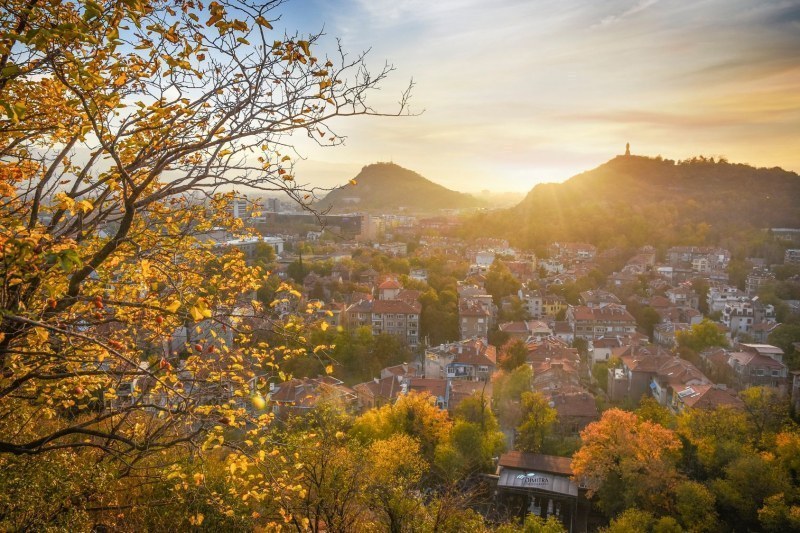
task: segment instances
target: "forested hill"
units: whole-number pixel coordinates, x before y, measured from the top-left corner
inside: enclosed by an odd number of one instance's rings
[[[376,163],[365,166],[354,179],[355,184],[350,184],[332,191],[320,201],[317,207],[325,210],[329,207],[338,212],[357,210],[379,212],[394,212],[401,211],[420,213],[434,213],[442,209],[464,208],[480,206],[484,203],[471,195],[450,190],[429,180],[417,173],[392,163]]]
[[[463,232],[468,236],[489,235],[506,237],[518,245],[534,247],[557,240],[589,242],[603,247],[651,244],[709,244],[720,243],[753,230],[771,227],[800,227],[800,175],[777,168],[768,169],[698,158],[682,162],[637,156],[618,156],[595,169],[579,174],[560,184],[541,184],[532,189],[521,203],[512,208],[479,215],[467,221]]]

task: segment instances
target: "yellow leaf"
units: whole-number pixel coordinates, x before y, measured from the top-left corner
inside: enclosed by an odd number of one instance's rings
[[[176,300],[172,302],[164,308],[168,311],[171,313],[175,313],[180,306],[181,306],[180,302]]]
[[[326,374],[332,374],[334,370],[332,364],[331,366],[330,364],[326,366],[325,369]]]
[[[310,55],[310,46],[309,42],[304,40],[297,41],[297,45],[301,47],[306,56]]]
[[[115,79],[113,83],[115,87],[119,87],[123,85],[124,85],[127,80],[127,76],[124,72]]]
[[[263,410],[266,406],[266,400],[260,395],[256,395],[252,397],[252,403],[255,408],[259,410]]]
[[[189,312],[192,317],[195,321],[199,321],[203,319],[203,314],[200,309],[199,310],[197,306],[192,306],[189,310]]]
[[[354,178],[349,180],[349,183],[354,186],[357,185],[357,180]]]
[[[256,23],[268,29],[273,29],[273,27],[267,19],[266,20],[263,16],[259,16],[255,18]]]
[[[232,153],[232,150],[228,149],[223,149],[225,150],[220,151],[218,155],[219,158],[223,157]]]
[[[328,323],[323,321],[320,325],[320,329],[324,332],[325,331],[329,328],[329,324]]]
[[[146,260],[146,259],[141,261],[141,265],[142,277],[146,279],[150,276],[150,264],[149,260]]]

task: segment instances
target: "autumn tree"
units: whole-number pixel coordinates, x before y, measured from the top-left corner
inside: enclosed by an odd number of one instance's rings
[[[668,503],[663,496],[670,493],[677,480],[676,455],[682,445],[673,432],[657,424],[639,419],[635,414],[617,409],[606,410],[599,421],[589,424],[581,433],[582,447],[573,455],[572,466],[575,478],[587,484],[590,495],[595,495],[601,509],[609,516],[613,516],[627,508],[636,507],[646,511],[663,510]]]
[[[353,434],[363,442],[367,443],[388,438],[393,435],[404,434],[419,440],[422,456],[431,462],[437,447],[448,439],[452,426],[452,422],[445,411],[440,410],[435,404],[435,399],[428,393],[423,394],[412,392],[405,395],[400,396],[394,404],[388,404],[377,409],[370,410],[359,417],[355,422],[352,430]]]
[[[256,440],[269,421],[259,387],[280,376],[276,362],[313,349],[302,337],[303,322],[261,322],[296,340],[293,347],[252,342],[252,320],[267,312],[248,296],[262,285],[264,272],[233,249],[219,252],[199,237],[217,227],[244,234],[245,230],[227,211],[233,188],[285,194],[308,209],[315,191],[294,172],[292,133],[307,136],[328,147],[343,142],[330,123],[336,117],[375,114],[366,97],[386,78],[392,67],[370,73],[362,55],[349,56],[339,48],[330,56],[323,51],[319,35],[281,35],[271,29],[279,2],[106,1],[46,2],[12,0],[4,4],[0,32],[0,236],[4,259],[0,264],[0,464],[8,468],[11,454],[18,457],[64,454],[108,466],[111,478],[163,471],[174,461],[166,451],[229,448],[231,432]],[[232,473],[251,471],[259,457],[238,458]],[[107,525],[114,525],[116,498],[95,503],[108,511]],[[69,499],[70,508],[85,508],[93,494]],[[174,479],[192,478],[190,472],[180,469]],[[406,112],[407,92],[396,111]]]

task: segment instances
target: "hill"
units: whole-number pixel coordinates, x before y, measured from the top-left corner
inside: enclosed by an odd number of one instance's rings
[[[726,243],[747,233],[770,227],[800,227],[800,175],[777,168],[759,168],[699,157],[682,162],[637,156],[618,156],[595,169],[579,174],[560,184],[538,184],[516,207],[475,216],[465,224],[464,233],[469,236],[488,235],[507,237],[518,245],[533,247],[559,240],[588,242],[604,247],[640,246],[648,243],[661,245]]]
[[[350,184],[333,190],[314,207],[322,209],[330,208],[334,211],[340,212],[353,210],[391,212],[402,210],[406,212],[432,213],[442,209],[454,209],[483,206],[483,202],[470,195],[450,190],[429,180],[417,173],[392,163],[377,163],[364,166],[355,179],[356,185]]]

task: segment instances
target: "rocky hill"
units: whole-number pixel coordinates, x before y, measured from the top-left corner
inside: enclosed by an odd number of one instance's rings
[[[579,174],[560,184],[538,184],[521,203],[511,209],[479,215],[468,221],[463,232],[470,236],[485,235],[504,236],[522,246],[536,246],[557,240],[584,241],[603,246],[637,246],[649,243],[674,244],[720,243],[745,233],[771,227],[800,227],[800,175],[777,168],[759,168],[699,157],[682,162],[637,156],[618,156],[595,169]]]
[[[332,191],[314,207],[322,209],[331,208],[332,212],[362,211],[379,212],[435,213],[442,209],[456,209],[482,206],[484,203],[471,195],[450,190],[429,180],[417,173],[392,163],[376,163],[365,166],[349,184]]]

